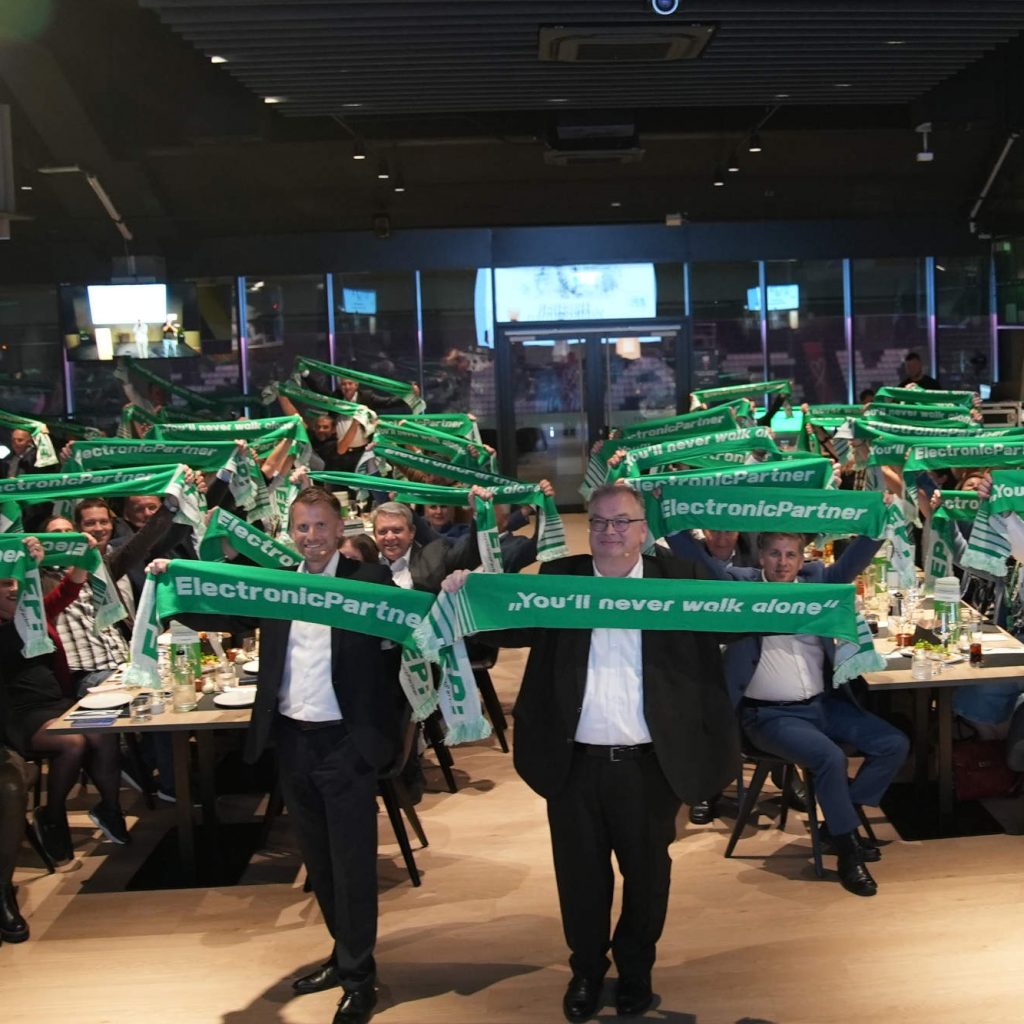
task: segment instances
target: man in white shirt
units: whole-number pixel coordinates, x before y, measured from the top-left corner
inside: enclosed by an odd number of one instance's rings
[[[563,999],[563,1012],[570,1021],[584,1021],[599,1011],[610,949],[618,974],[614,1001],[619,1015],[642,1015],[652,1004],[651,972],[667,909],[675,819],[682,801],[690,803],[722,788],[734,774],[738,759],[737,729],[725,690],[718,644],[710,633],[621,629],[559,629],[554,615],[551,628],[481,634],[477,639],[503,646],[532,647],[515,710],[515,766],[526,782],[546,800],[562,920],[573,974]],[[641,556],[647,530],[642,497],[627,485],[595,489],[590,500],[590,553],[541,564],[541,573],[626,578],[708,578],[701,566],[667,555]],[[621,914],[612,931],[613,855],[623,879]],[[444,582],[445,590],[458,590],[467,574],[455,573]]]

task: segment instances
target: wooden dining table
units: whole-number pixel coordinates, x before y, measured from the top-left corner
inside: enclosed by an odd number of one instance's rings
[[[97,732],[168,733],[171,737],[174,774],[177,847],[181,885],[194,886],[200,879],[203,866],[197,858],[197,834],[190,768],[190,740],[195,737],[198,761],[199,803],[202,825],[212,833],[217,827],[214,732],[218,730],[239,730],[248,727],[252,707],[220,707],[214,703],[212,694],[202,694],[194,711],[175,712],[168,701],[164,711],[143,722],[130,720],[126,709],[110,726],[85,719],[69,720],[69,716],[79,709],[79,703],[48,726],[48,731],[60,734]],[[207,842],[206,849],[216,849],[216,842]]]
[[[953,772],[953,697],[955,688],[988,684],[1024,683],[1024,644],[999,627],[986,623],[981,633],[984,664],[973,668],[967,659],[942,664],[941,673],[926,680],[913,679],[910,656],[889,657],[896,649],[895,639],[881,633],[875,640],[876,649],[887,658],[887,669],[863,674],[871,693],[884,693],[899,690],[911,691],[914,698],[914,724],[913,749],[915,782],[922,784],[927,783],[930,751],[929,738],[929,710],[934,702],[937,713],[937,761],[938,809],[940,828],[948,834],[952,831],[955,798]]]

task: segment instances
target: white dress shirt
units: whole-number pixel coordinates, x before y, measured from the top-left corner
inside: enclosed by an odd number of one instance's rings
[[[400,557],[392,562],[388,562],[384,556],[381,556],[381,563],[390,569],[394,583],[400,588],[405,589],[414,589],[414,584],[408,559],[408,551],[405,556]]]
[[[598,745],[630,746],[652,742],[643,709],[642,631],[630,629],[592,629],[583,704],[575,735],[576,742]],[[626,578],[643,578],[643,561],[639,559]],[[602,576],[595,566],[594,576]]]
[[[312,722],[341,720],[342,715],[333,687],[331,630],[329,626],[293,620],[290,628],[279,695],[279,710],[282,715],[300,721]],[[320,574],[332,577],[336,575],[340,555],[336,552]],[[298,573],[309,572],[304,561],[299,566]]]
[[[752,678],[744,693],[745,697],[768,701],[797,701],[809,699],[824,692],[824,666],[825,654],[821,638],[812,635],[796,634],[763,637],[761,656]]]

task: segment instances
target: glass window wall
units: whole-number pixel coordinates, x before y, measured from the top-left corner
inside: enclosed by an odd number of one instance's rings
[[[992,383],[994,372],[991,362],[991,325],[988,310],[988,260],[983,257],[935,258],[936,335],[938,359],[938,381],[944,389],[977,391],[980,385]]]
[[[56,416],[64,411],[63,377],[62,368],[63,352],[59,326],[57,294],[55,287],[0,288],[0,408],[21,415],[30,416]]]

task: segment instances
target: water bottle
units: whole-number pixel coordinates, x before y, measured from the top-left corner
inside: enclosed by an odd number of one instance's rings
[[[956,646],[959,640],[960,628],[960,587],[959,580],[955,577],[945,577],[936,579],[934,586],[934,614],[945,634],[943,638],[947,643]]]

